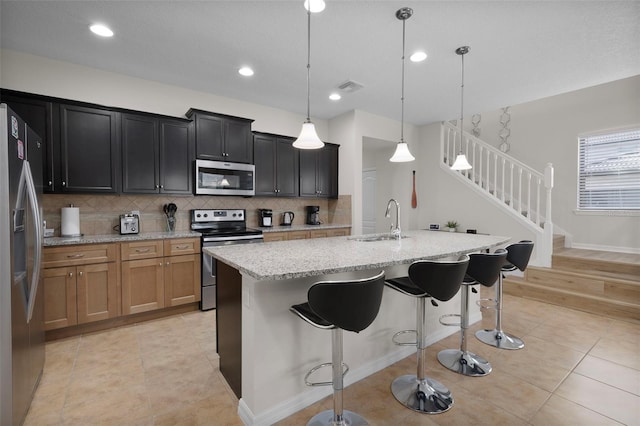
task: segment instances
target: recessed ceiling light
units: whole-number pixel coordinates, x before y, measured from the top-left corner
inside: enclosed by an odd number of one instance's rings
[[[324,0],[305,0],[304,2],[304,6],[306,10],[308,10],[313,13],[317,13],[322,11],[324,10],[326,5],[325,4]]]
[[[329,95],[329,99],[335,101],[339,100],[341,99],[341,95],[337,93],[333,93]]]
[[[427,58],[427,54],[425,52],[419,51],[414,53],[410,56],[410,60],[413,62],[419,62],[423,61]]]
[[[104,37],[112,37],[114,34],[112,30],[106,26],[101,24],[95,24],[90,26],[90,30],[95,34]]]
[[[238,73],[244,76],[250,76],[254,75],[254,71],[250,68],[248,67],[241,67],[238,71]]]

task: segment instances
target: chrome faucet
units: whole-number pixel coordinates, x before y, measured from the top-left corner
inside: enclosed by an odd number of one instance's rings
[[[390,218],[390,212],[391,204],[394,203],[395,205],[396,216],[396,220],[395,227],[392,223],[390,230],[391,235],[398,239],[402,238],[401,237],[401,231],[399,221],[399,205],[396,200],[392,198],[388,202],[385,213],[385,217]]]

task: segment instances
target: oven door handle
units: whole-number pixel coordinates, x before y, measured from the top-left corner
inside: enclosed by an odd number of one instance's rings
[[[224,237],[220,236],[212,237],[203,237],[203,243],[212,242],[236,241],[243,240],[262,240],[264,236],[260,235],[245,235],[243,236],[230,236]]]

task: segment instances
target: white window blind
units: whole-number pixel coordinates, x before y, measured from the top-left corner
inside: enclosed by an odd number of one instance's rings
[[[579,149],[578,210],[633,210],[640,209],[640,128],[632,130],[579,138]]]

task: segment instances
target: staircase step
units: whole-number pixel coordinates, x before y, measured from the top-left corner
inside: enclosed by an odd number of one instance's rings
[[[543,286],[595,296],[630,303],[640,303],[640,280],[631,280],[608,277],[600,274],[596,275],[578,272],[564,270],[529,266],[526,271],[524,279],[528,282],[536,285]]]
[[[559,234],[554,234],[553,237],[553,249],[554,253],[564,249],[565,247],[565,235]]]
[[[632,254],[582,249],[566,248],[552,254],[552,267],[555,269],[560,269],[584,273],[595,274],[622,279],[631,280],[640,280],[640,254]]]
[[[503,290],[505,294],[531,299],[564,307],[571,308],[595,314],[609,317],[640,324],[640,305],[637,303],[630,303],[587,294],[579,292],[535,284],[527,281],[519,277],[510,277],[504,280],[504,285]]]

